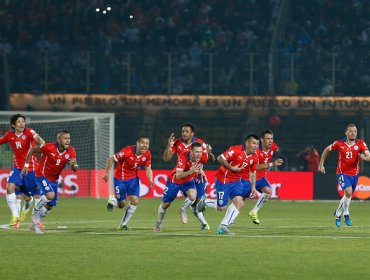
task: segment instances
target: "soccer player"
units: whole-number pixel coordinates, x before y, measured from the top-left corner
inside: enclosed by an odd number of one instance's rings
[[[335,221],[335,225],[340,228],[341,224],[341,217],[344,216],[344,221],[347,226],[352,226],[352,221],[349,214],[349,210],[352,194],[355,191],[358,179],[360,167],[359,162],[361,160],[370,161],[370,154],[366,143],[362,140],[357,138],[357,127],[353,124],[348,124],[345,131],[345,138],[340,140],[335,141],[330,145],[325,148],[321,156],[318,168],[319,172],[325,173],[325,169],[324,164],[327,157],[331,151],[338,151],[338,163],[336,171],[336,174],[339,186],[343,189],[344,195],[340,201],[338,208],[334,211]]]
[[[150,183],[150,187],[153,188],[153,173],[151,167],[151,155],[149,148],[150,141],[148,137],[144,136],[139,136],[136,141],[136,145],[128,146],[123,148],[118,152],[107,160],[105,175],[103,177],[104,182],[108,182],[109,174],[114,162],[117,162],[114,175],[114,188],[116,197],[112,196],[108,199],[107,209],[110,213],[114,207],[124,208],[126,203],[126,197],[128,196],[130,201],[123,217],[117,229],[122,230],[129,230],[127,225],[136,210],[139,201],[140,187],[138,172],[139,167],[145,165],[146,175]]]
[[[259,146],[256,152],[259,158],[259,164],[257,165],[256,182],[256,190],[261,193],[255,205],[252,209],[248,214],[251,219],[253,223],[258,225],[260,222],[258,218],[258,212],[262,207],[268,200],[271,194],[271,187],[266,177],[269,169],[275,166],[280,166],[283,164],[283,160],[279,158],[272,162],[272,158],[278,151],[278,145],[274,142],[273,133],[271,130],[264,130],[261,134]],[[244,186],[244,180],[247,179],[248,181],[248,177],[242,176],[242,182]],[[243,173],[247,176],[250,175],[247,173]]]
[[[33,198],[31,197],[35,195],[35,203],[37,203],[39,199],[39,191],[36,187],[34,176],[34,171],[37,167],[38,164],[36,155],[32,155],[32,160],[29,165],[29,172],[21,180],[20,174],[26,160],[27,154],[28,152],[35,142],[40,145],[45,143],[44,141],[33,129],[26,127],[26,117],[21,114],[14,114],[10,119],[11,130],[8,131],[5,135],[0,138],[0,145],[8,142],[10,145],[14,155],[14,163],[8,178],[7,185],[7,194],[6,196],[8,205],[11,211],[11,218],[10,225],[16,228],[20,228],[20,221],[24,220],[30,209]],[[25,202],[23,206],[22,212],[20,215],[20,206],[23,193],[25,196]]]
[[[251,134],[246,137],[244,144],[240,145],[232,146],[222,154],[218,156],[217,160],[221,163],[221,166],[216,174],[216,178],[215,183],[217,195],[217,200],[204,199],[199,202],[198,211],[203,211],[205,205],[218,210],[223,211],[227,208],[225,215],[220,225],[217,230],[218,234],[235,234],[229,230],[229,225],[233,224],[241,209],[244,205],[244,202],[247,197],[254,197],[256,194],[255,178],[258,161],[258,156],[255,151],[258,147],[258,136],[254,134]],[[249,180],[246,180],[244,188],[241,181],[244,172],[249,172]],[[229,207],[227,207],[229,197],[232,201]]]
[[[202,176],[202,172],[203,164],[208,161],[208,156],[203,151],[203,145],[199,142],[193,142],[189,151],[180,154],[178,157],[176,166],[168,178],[161,203],[158,210],[158,216],[156,225],[153,231],[160,232],[164,217],[173,200],[176,198],[178,192],[180,191],[189,198],[184,203],[182,207],[184,211],[194,203],[197,197],[197,191],[195,183],[196,177]]]
[[[195,129],[194,125],[190,123],[186,123],[182,125],[181,138],[175,139],[173,132],[168,139],[168,143],[163,155],[163,161],[170,161],[174,154],[178,156],[182,153],[190,150],[192,143],[197,142],[202,144],[203,153],[209,158],[213,161],[215,161],[215,157],[212,152],[212,147],[199,138],[194,137]],[[205,191],[208,183],[203,170],[196,180],[195,184],[197,192],[197,197],[191,208],[194,214],[201,223],[201,230],[210,230],[209,226],[204,217],[203,212],[198,212],[196,206],[199,201],[202,197],[206,198],[206,193]],[[183,223],[187,223],[188,221],[187,215],[185,210],[185,206],[189,202],[189,198],[187,197],[179,211]]]
[[[73,171],[76,172],[79,167],[77,163],[75,149],[70,145],[71,139],[70,132],[63,130],[58,133],[56,143],[48,143],[37,146],[31,148],[27,155],[26,162],[21,172],[21,176],[25,173],[27,173],[32,155],[36,152],[41,153],[40,163],[36,171],[36,175],[35,180],[37,185],[40,189],[42,194],[39,201],[34,208],[34,212],[32,216],[31,230],[33,230],[38,234],[42,234],[42,232],[39,225],[43,217],[45,217],[52,208],[57,205],[58,197],[58,180],[61,173],[67,163],[70,163]]]

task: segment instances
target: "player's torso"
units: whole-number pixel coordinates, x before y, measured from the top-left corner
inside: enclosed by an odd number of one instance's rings
[[[179,155],[185,152],[186,152],[190,151],[192,143],[194,142],[198,142],[202,144],[203,152],[207,151],[206,150],[206,147],[204,141],[198,138],[194,137],[193,137],[191,142],[189,143],[187,143],[183,142],[181,138],[176,139],[173,147],[173,151]]]
[[[338,160],[337,173],[341,173],[345,174],[354,175],[358,174],[359,170],[359,163],[360,159],[359,156],[363,151],[362,143],[361,141],[357,141],[357,142],[351,145],[349,145],[343,141],[339,141],[337,145],[338,145]]]
[[[186,152],[179,155],[178,158],[176,166],[172,172],[171,173],[170,177],[172,182],[178,184],[182,184],[189,181],[194,179],[197,174],[191,174],[181,179],[177,179],[175,175],[177,170],[181,170],[185,172],[189,171],[193,166],[197,164],[203,166],[203,165],[207,160],[203,155],[199,161],[200,162],[193,162],[190,157],[190,152]]]
[[[246,156],[244,161],[242,164],[243,170],[241,171],[242,173],[242,178],[245,180],[249,180],[250,178],[250,172],[254,172],[259,161],[259,157],[257,153],[255,153]]]
[[[137,176],[137,171],[139,167],[145,165],[150,158],[151,156],[150,151],[146,151],[144,154],[136,155],[136,146],[128,146],[121,151],[123,154],[121,158],[117,152],[116,157],[118,161],[117,163],[115,175],[116,178],[126,180],[126,179],[130,179]]]
[[[242,145],[236,145],[238,146],[233,146],[228,149],[223,155],[227,161],[228,161],[231,166],[239,166],[241,167],[246,164],[246,158],[247,156],[244,150]],[[221,182],[225,184],[227,183],[234,182],[240,179],[242,175],[242,171],[238,172],[234,172],[229,170],[223,166],[221,166],[216,175],[217,179]]]
[[[278,148],[276,144],[274,142],[272,146],[269,150],[265,151],[264,151],[260,145],[256,152],[256,153],[258,156],[259,163],[266,164],[271,163],[272,161],[272,159]],[[257,173],[256,178],[259,179],[267,175],[268,169],[260,169],[262,170],[257,170],[256,175]]]

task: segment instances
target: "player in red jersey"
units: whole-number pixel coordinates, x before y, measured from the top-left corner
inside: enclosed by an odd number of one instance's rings
[[[330,145],[326,147],[322,153],[318,169],[320,172],[325,173],[325,169],[324,164],[327,157],[331,151],[338,151],[338,163],[336,171],[336,174],[339,186],[344,190],[344,195],[339,204],[338,208],[334,212],[336,227],[341,227],[341,217],[344,216],[344,219],[347,226],[352,226],[352,220],[350,219],[349,210],[352,194],[355,191],[358,179],[360,167],[360,160],[370,161],[370,154],[366,143],[362,140],[357,138],[357,127],[353,124],[349,124],[346,128],[345,133],[346,137],[344,139],[335,141]]]
[[[182,153],[190,150],[192,143],[197,142],[202,144],[203,153],[212,161],[216,161],[215,157],[212,153],[212,147],[199,138],[194,137],[195,129],[194,125],[190,123],[186,123],[182,125],[181,138],[175,138],[173,133],[170,135],[166,149],[163,155],[163,161],[170,161],[174,154],[180,155]],[[202,230],[209,230],[209,226],[204,217],[203,212],[198,212],[196,206],[199,201],[202,197],[206,199],[206,194],[205,190],[208,183],[205,174],[202,172],[198,179],[196,181],[197,197],[191,208],[194,214],[200,222]],[[187,223],[188,219],[184,206],[189,202],[189,198],[187,197],[179,211],[183,223]]]
[[[169,176],[166,184],[166,188],[163,195],[162,202],[158,210],[158,219],[154,231],[160,232],[164,217],[173,200],[176,198],[178,192],[181,191],[189,199],[185,201],[183,207],[185,210],[193,204],[197,196],[197,191],[195,183],[196,177],[202,175],[203,164],[207,162],[208,158],[206,154],[203,151],[202,144],[198,142],[192,142],[190,149],[191,150],[181,153],[178,157],[176,166]]]
[[[277,159],[272,162],[273,156],[278,153],[279,149],[277,144],[274,142],[273,133],[271,130],[264,130],[261,134],[259,146],[256,152],[259,158],[259,163],[257,167],[256,180],[256,190],[261,193],[255,205],[251,210],[248,215],[252,220],[252,222],[258,225],[260,222],[258,218],[258,212],[262,207],[268,200],[271,194],[271,187],[269,182],[266,177],[269,169],[275,166],[280,166],[284,163],[282,159]],[[244,177],[241,181],[243,182]]]
[[[49,143],[31,148],[27,155],[26,162],[21,172],[21,176],[27,172],[32,155],[36,152],[41,153],[40,163],[36,171],[36,178],[35,180],[37,185],[40,189],[42,194],[40,200],[35,206],[32,218],[31,230],[33,230],[38,234],[43,233],[39,227],[42,218],[45,217],[52,208],[57,205],[58,197],[58,180],[61,173],[67,163],[70,163],[73,171],[77,171],[79,167],[76,160],[76,153],[74,148],[70,145],[71,139],[70,133],[64,129],[58,133],[57,139],[57,143]]]
[[[126,203],[126,197],[129,197],[130,202],[121,221],[121,222],[117,229],[124,230],[129,230],[127,225],[136,210],[139,201],[140,187],[138,172],[139,167],[143,165],[146,171],[146,175],[149,181],[151,189],[153,186],[153,175],[151,167],[151,155],[149,148],[150,141],[148,137],[144,136],[139,136],[136,141],[136,145],[128,146],[123,148],[114,155],[109,158],[106,165],[106,171],[103,180],[108,183],[109,174],[114,162],[117,162],[114,175],[114,188],[116,197],[112,196],[108,199],[107,209],[110,213],[114,207],[124,208]]]
[[[29,165],[29,173],[21,179],[20,174],[26,160],[27,154],[28,152],[35,142],[40,145],[44,143],[44,141],[33,129],[26,127],[26,116],[19,114],[15,114],[10,119],[11,130],[8,131],[5,135],[0,138],[0,144],[9,143],[14,155],[14,163],[7,181],[7,202],[12,214],[10,225],[18,229],[21,223],[19,222],[24,220],[29,211],[34,195],[35,199],[35,205],[39,199],[39,190],[37,190],[34,178],[34,171],[37,167],[37,159],[36,155],[32,155],[32,160]],[[23,206],[22,213],[20,213],[20,205],[23,194],[24,194],[25,202]]]

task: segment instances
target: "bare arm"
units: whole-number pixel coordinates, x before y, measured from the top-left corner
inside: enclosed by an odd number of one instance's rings
[[[325,174],[325,169],[324,164],[326,159],[331,151],[330,150],[330,145],[326,147],[323,152],[321,156],[318,168],[318,171]]]
[[[45,142],[39,135],[38,133],[34,139],[39,146],[40,144],[40,146],[45,144]]]
[[[171,133],[171,134],[168,140],[167,146],[164,152],[163,156],[163,160],[166,162],[170,160],[174,154],[172,151],[172,147],[173,147],[175,140],[174,133]]]
[[[29,165],[29,163],[31,159],[34,152],[40,152],[40,146],[34,146],[36,147],[32,147],[28,152],[26,159],[25,164],[22,170],[21,169],[20,177],[22,178],[24,173],[27,173]]]
[[[283,159],[278,159],[270,163],[260,163],[258,164],[256,169],[259,170],[269,169],[270,168],[276,166],[281,166],[283,163]]]
[[[78,171],[79,166],[78,166],[76,158],[74,158],[70,160],[70,163],[73,171],[76,172]]]
[[[153,188],[154,186],[153,177],[153,173],[151,167],[145,167],[146,173],[146,175],[149,181],[150,187]]]
[[[176,171],[176,177],[177,179],[181,179],[186,177],[190,175],[195,173],[199,173],[200,172],[202,168],[202,164],[195,164],[187,171]]]
[[[242,170],[243,169],[239,166],[232,166],[224,159],[222,155],[219,155],[217,158],[218,162],[222,165],[229,170],[233,171],[234,172],[238,172]]]
[[[249,196],[254,197],[256,194],[256,172],[250,172],[250,176],[251,188],[251,195]]]
[[[370,153],[367,149],[367,151],[364,152],[366,153],[361,153],[360,155],[360,159],[366,161],[370,161]]]
[[[217,161],[216,160],[216,157],[215,156],[212,152],[212,148],[211,145],[207,144],[207,152],[209,159],[213,162]]]
[[[111,156],[107,161],[106,165],[105,174],[102,179],[106,182],[108,182],[109,174],[114,162],[115,162],[115,160],[114,156]]]

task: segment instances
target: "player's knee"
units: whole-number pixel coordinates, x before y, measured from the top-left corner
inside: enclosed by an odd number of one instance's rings
[[[217,206],[217,210],[219,211],[223,211],[228,207],[226,206]]]
[[[163,203],[162,204],[162,208],[165,209],[169,208],[171,204],[170,202],[165,202]]]
[[[120,208],[124,208],[126,204],[125,201],[118,201],[117,207]]]

